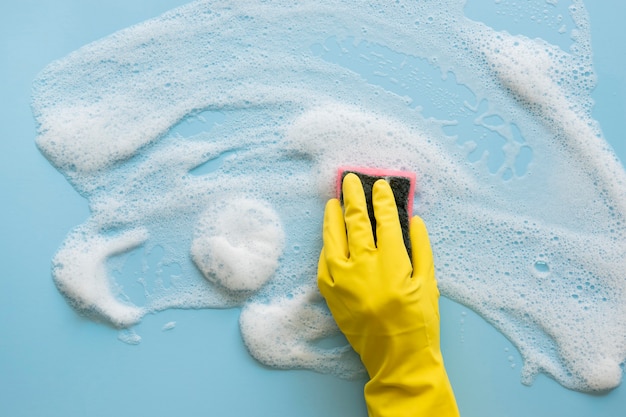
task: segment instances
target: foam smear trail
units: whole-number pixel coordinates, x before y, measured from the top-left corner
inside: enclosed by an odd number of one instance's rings
[[[80,311],[129,331],[145,314],[171,308],[224,308],[242,306],[241,333],[252,355],[272,367],[304,367],[349,378],[364,372],[356,356],[347,346],[328,346],[337,330],[316,289],[315,278],[324,201],[332,195],[337,166],[366,166],[417,172],[418,186],[414,208],[430,227],[441,293],[476,310],[516,344],[524,359],[523,382],[530,383],[542,371],[569,388],[587,391],[607,390],[620,384],[626,351],[626,173],[591,116],[591,91],[595,84],[588,17],[581,0],[571,1],[572,43],[568,51],[545,40],[499,31],[464,16],[464,0],[429,2],[362,2],[319,0],[307,2],[245,0],[236,2],[197,1],[88,45],[47,66],[34,82],[33,111],[38,124],[37,146],[45,156],[90,203],[91,217],[69,234],[53,260],[53,276],[60,291]],[[152,282],[144,275],[145,303],[132,299],[110,271],[119,254],[141,247],[164,247],[162,265],[178,265],[176,277]],[[554,36],[563,36],[564,25],[557,25]]]

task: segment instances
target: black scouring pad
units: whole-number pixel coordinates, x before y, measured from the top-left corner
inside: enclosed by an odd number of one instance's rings
[[[375,182],[380,179],[386,180],[390,185],[394,195],[403,236],[405,246],[411,260],[411,245],[409,231],[409,225],[412,208],[416,177],[414,173],[405,171],[386,170],[366,168],[340,168],[338,172],[337,181],[337,192],[340,200],[343,204],[343,198],[341,190],[341,186],[344,178],[348,173],[352,173],[358,176],[362,183],[366,198],[368,213],[372,227],[374,238],[376,241],[376,223],[372,200],[372,189]]]

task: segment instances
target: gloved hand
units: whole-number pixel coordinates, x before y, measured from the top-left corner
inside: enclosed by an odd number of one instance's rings
[[[403,243],[402,234],[392,190],[384,180],[376,181],[373,190],[373,203],[376,221],[377,242],[374,240],[361,182],[355,174],[348,174],[343,181],[345,217],[338,199],[331,199],[326,206],[323,230],[323,247],[318,266],[318,285],[338,326],[361,359],[370,377],[364,389],[369,417],[450,417],[459,415],[454,395],[445,370],[440,348],[438,291],[434,273],[433,257],[426,228],[422,220],[416,216],[411,222],[412,265]]]

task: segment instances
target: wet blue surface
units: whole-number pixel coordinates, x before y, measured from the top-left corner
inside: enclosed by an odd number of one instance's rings
[[[115,0],[107,2],[73,0],[4,2],[0,7],[0,107],[0,187],[3,197],[0,207],[0,257],[2,267],[0,281],[0,415],[5,416],[225,416],[366,416],[362,395],[363,381],[346,381],[308,371],[281,371],[265,368],[249,356],[242,343],[237,324],[239,310],[173,310],[146,317],[137,329],[143,342],[132,346],[118,341],[118,330],[83,318],[76,314],[56,289],[50,276],[50,260],[69,230],[88,216],[87,204],[37,150],[34,144],[36,129],[29,105],[31,82],[44,66],[85,44],[185,3],[173,0]],[[520,384],[521,357],[506,339],[467,308],[442,299],[442,340],[447,366],[463,417],[583,416],[620,417],[626,404],[626,390],[623,385],[604,395],[590,395],[569,391],[543,375],[529,388]],[[626,119],[626,49],[621,41],[626,38],[626,6],[589,1],[595,66],[598,76],[594,114],[621,160],[626,162],[626,142],[623,138],[623,126]],[[467,15],[497,28],[544,37],[535,27],[523,28],[524,21],[511,21],[487,14],[486,1],[468,0]],[[164,324],[176,322],[174,329],[163,330]]]

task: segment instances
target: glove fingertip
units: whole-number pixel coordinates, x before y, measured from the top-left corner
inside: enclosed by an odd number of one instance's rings
[[[414,215],[410,222],[410,236],[412,244],[416,244],[418,245],[423,244],[424,240],[428,241],[428,232],[425,224],[423,220],[420,216]]]
[[[411,220],[410,225],[410,237],[412,249],[412,255],[414,274],[422,275],[428,272],[428,270],[432,268],[433,262],[433,255],[428,233],[426,226],[422,218],[418,216],[414,216]]]
[[[340,202],[336,199],[332,199],[327,202],[324,215],[323,233],[323,244],[327,256],[331,256],[337,258],[342,257],[347,258],[349,253],[347,236],[346,233],[346,227],[344,219],[343,212]]]

